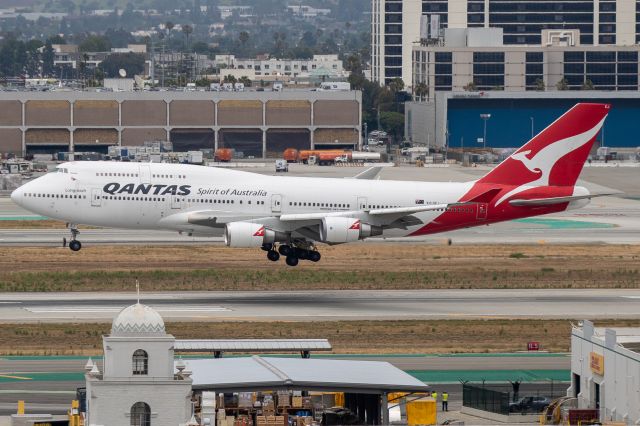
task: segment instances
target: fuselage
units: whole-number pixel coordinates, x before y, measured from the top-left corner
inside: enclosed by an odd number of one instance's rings
[[[401,207],[409,207],[455,203],[464,199],[465,195],[481,191],[476,182],[452,183],[271,176],[221,168],[176,164],[101,162],[74,162],[62,164],[53,172],[27,183],[12,194],[12,198],[20,205],[33,212],[69,223],[119,228],[173,230],[198,235],[222,236],[223,227],[200,225],[184,219],[192,212],[219,212],[227,217],[237,216],[239,220],[262,222],[287,214],[354,212],[350,216],[375,224],[375,219],[368,214],[368,210]],[[382,237],[397,237],[428,234],[565,210],[569,203],[535,208],[514,208],[506,203],[497,208],[485,203],[475,203],[457,207],[414,213],[416,221],[400,227],[385,227]]]

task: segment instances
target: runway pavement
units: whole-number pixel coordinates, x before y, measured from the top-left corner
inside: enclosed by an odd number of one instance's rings
[[[166,321],[283,320],[311,321],[322,320],[421,319],[552,318],[640,318],[640,289],[546,289],[542,290],[453,290],[369,291],[241,292],[173,292],[144,294],[143,302],[157,309]],[[136,296],[132,293],[1,293],[0,298],[0,323],[22,322],[26,323],[69,322],[110,322],[119,310],[135,302]]]

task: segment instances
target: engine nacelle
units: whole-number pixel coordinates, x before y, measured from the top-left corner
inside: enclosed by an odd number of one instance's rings
[[[243,248],[260,247],[264,244],[272,243],[282,241],[287,241],[288,237],[286,234],[268,229],[264,225],[250,222],[233,222],[226,224],[224,236],[226,245],[230,247]]]
[[[320,227],[320,234],[322,242],[333,243],[342,243],[353,242],[368,237],[382,235],[382,228],[378,226],[373,226],[362,222],[358,219],[346,217],[325,217]]]

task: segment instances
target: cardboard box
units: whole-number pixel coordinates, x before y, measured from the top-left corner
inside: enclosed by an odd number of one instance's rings
[[[291,406],[294,408],[302,408],[303,406],[303,397],[301,396],[294,396],[292,397]]]

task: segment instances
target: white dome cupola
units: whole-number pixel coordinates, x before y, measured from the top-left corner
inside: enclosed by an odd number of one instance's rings
[[[123,309],[112,322],[111,336],[115,337],[152,336],[165,336],[166,334],[164,322],[160,314],[151,307],[138,303]]]

